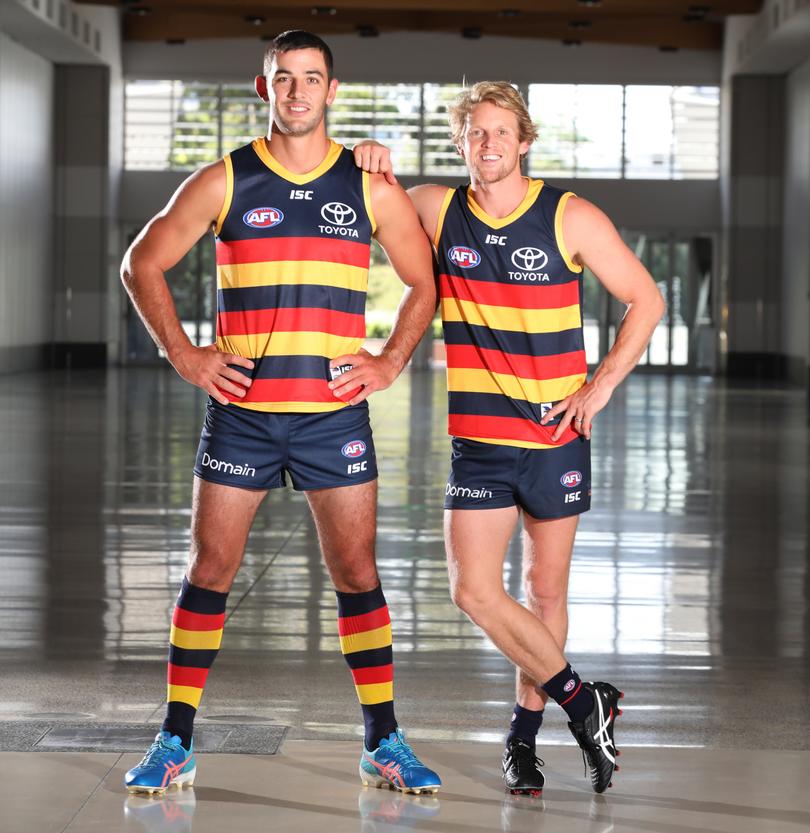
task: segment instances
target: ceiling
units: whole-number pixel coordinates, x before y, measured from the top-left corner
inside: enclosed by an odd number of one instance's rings
[[[369,37],[394,31],[448,32],[475,39],[490,36],[532,37],[578,43],[605,43],[652,46],[667,49],[721,49],[724,17],[731,14],[751,14],[759,11],[763,0],[714,0],[705,4],[672,0],[470,0],[378,0],[375,7],[370,0],[333,0],[322,5],[306,0],[268,3],[234,0],[82,0],[91,5],[120,5],[124,11],[124,39],[130,41],[178,41],[207,38],[266,38],[290,28],[304,28],[324,35],[353,33]]]

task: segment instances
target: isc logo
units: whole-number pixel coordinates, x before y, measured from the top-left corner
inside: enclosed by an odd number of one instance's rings
[[[560,479],[561,484],[567,488],[573,488],[579,485],[582,481],[582,475],[579,471],[573,470],[565,473]]]
[[[357,462],[348,464],[347,469],[347,474],[356,474],[367,470],[368,461]]]
[[[481,260],[480,254],[474,249],[463,246],[454,246],[449,250],[448,255],[449,259],[458,266],[465,269],[477,266]]]
[[[355,440],[346,443],[341,449],[341,453],[344,457],[351,458],[356,458],[362,456],[366,451],[366,444],[361,440]]]
[[[291,189],[289,197],[290,199],[299,200],[312,200],[314,191],[310,190],[303,190]]]
[[[578,491],[565,494],[564,499],[564,503],[568,504],[570,503],[577,502],[581,500],[581,491]]]
[[[280,210],[272,207],[263,207],[249,210],[243,216],[243,222],[247,225],[254,228],[270,228],[277,225],[283,221],[285,215]]]

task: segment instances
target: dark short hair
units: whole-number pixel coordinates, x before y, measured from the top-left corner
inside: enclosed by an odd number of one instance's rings
[[[278,54],[304,49],[316,49],[322,53],[327,68],[327,79],[331,80],[333,76],[333,57],[330,49],[326,42],[316,35],[304,30],[288,30],[276,36],[270,43],[265,51],[263,63],[263,71],[267,74],[274,58]]]

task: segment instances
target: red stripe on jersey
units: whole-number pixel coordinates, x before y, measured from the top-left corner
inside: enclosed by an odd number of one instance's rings
[[[225,241],[217,240],[216,245],[216,263],[222,265],[279,261],[322,261],[367,268],[369,264],[370,244],[329,238],[313,237],[271,237],[252,239]]]
[[[225,391],[221,391],[230,401],[239,403],[278,402],[336,403],[338,399],[329,388],[326,380],[307,378],[267,378],[254,380],[244,397],[240,397]]]
[[[329,309],[306,307],[292,307],[220,312],[217,317],[217,336],[231,336],[273,332],[321,332],[343,337],[365,339],[365,314],[341,312]]]
[[[204,614],[192,612],[176,606],[173,613],[172,622],[175,626],[185,630],[194,631],[212,631],[224,628],[225,613],[217,614]]]
[[[181,666],[169,663],[167,677],[168,683],[172,685],[189,686],[203,689],[210,669]]]
[[[355,685],[361,685],[392,682],[394,678],[394,673],[393,664],[382,665],[382,666],[351,669],[351,671]]]
[[[580,435],[569,426],[557,441],[553,442],[551,437],[557,426],[544,426],[530,420],[521,418],[457,414],[450,413],[448,419],[448,428],[450,435],[498,440],[517,440],[533,442],[548,445],[563,446]]]
[[[526,309],[555,309],[580,304],[579,287],[577,279],[563,284],[538,284],[534,283],[508,284],[497,282],[480,281],[442,274],[440,278],[440,294],[442,298],[455,298],[480,304]]]
[[[361,633],[377,629],[386,625],[390,624],[390,617],[387,605],[365,614],[338,618],[338,630],[340,636],[344,636]]]
[[[587,365],[584,351],[577,351],[547,356],[536,356],[505,353],[498,350],[482,348],[471,345],[448,344],[446,348],[447,356],[447,367],[452,368],[484,369],[496,373],[511,375],[529,379],[546,380],[587,372]]]

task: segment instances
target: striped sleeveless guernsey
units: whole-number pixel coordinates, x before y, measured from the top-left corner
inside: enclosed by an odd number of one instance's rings
[[[266,412],[314,413],[337,410],[347,406],[329,391],[329,359],[359,350],[365,337],[365,309],[371,237],[375,229],[369,190],[369,176],[356,167],[351,153],[333,141],[323,162],[307,175],[289,172],[272,155],[262,137],[226,156],[227,190],[224,204],[215,226],[217,275],[217,348],[255,361],[252,384],[244,398],[228,397],[241,407]]]
[[[467,186],[449,189],[442,206],[435,241],[440,276],[440,299],[446,348],[449,401],[449,433],[454,436],[489,443],[539,449],[561,446],[580,436],[569,427],[555,444],[550,440],[556,425],[542,426],[538,420],[554,404],[579,389],[585,382],[587,370],[583,340],[581,270],[566,251],[561,232],[563,207],[571,195],[537,180],[529,180],[526,197],[509,216],[499,219],[488,216],[468,192]]]

